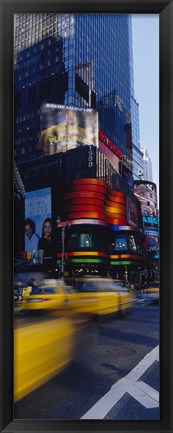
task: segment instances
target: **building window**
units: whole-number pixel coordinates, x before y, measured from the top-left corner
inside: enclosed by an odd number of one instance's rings
[[[127,241],[125,236],[118,236],[116,237],[114,242],[112,242],[112,250],[118,251],[127,250]]]
[[[133,235],[130,235],[129,238],[130,249],[134,251],[138,250],[137,249],[136,243]]]
[[[94,243],[92,234],[90,233],[82,233],[80,236],[80,240],[79,245],[81,248],[85,248],[85,247],[87,248],[94,247]]]

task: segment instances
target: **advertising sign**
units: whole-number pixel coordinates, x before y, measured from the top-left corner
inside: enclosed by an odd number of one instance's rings
[[[135,227],[139,227],[140,223],[139,222],[139,215],[137,206],[135,205],[129,197],[127,197],[126,200],[127,218],[127,224]]]
[[[148,251],[158,251],[159,247],[159,237],[157,232],[157,234],[155,233],[147,233],[148,245]]]
[[[112,164],[113,168],[119,173],[119,157],[115,155],[112,151],[112,150],[108,149],[110,148],[108,147],[100,140],[99,141],[99,148],[100,152],[102,152],[108,159]]]
[[[61,152],[65,152],[70,149],[85,145],[93,145],[98,147],[98,113],[92,109],[84,109],[73,107],[68,107],[60,105],[46,103],[41,105],[40,114],[40,129],[41,133],[40,138],[40,149],[43,154],[52,154]]]
[[[144,216],[142,217],[144,225],[147,226],[158,226],[158,219],[157,217],[149,216]]]
[[[127,185],[130,190],[133,191],[133,176],[131,171],[121,162],[121,172],[122,178]]]
[[[51,188],[42,189],[31,191],[26,193],[25,198],[25,252],[27,252],[27,258],[30,259],[32,258],[33,254],[38,258],[38,243],[42,235],[43,224],[46,218],[51,218]]]

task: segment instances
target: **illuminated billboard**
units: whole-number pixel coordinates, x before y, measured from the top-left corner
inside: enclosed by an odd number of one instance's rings
[[[93,145],[98,147],[98,113],[92,109],[85,109],[73,107],[68,107],[60,105],[44,103],[41,107],[40,112],[40,148],[42,153],[48,155],[66,151],[84,145]]]
[[[127,224],[132,226],[135,227],[139,227],[140,225],[140,215],[139,210],[136,204],[132,202],[132,200],[128,197],[126,197],[126,201],[127,219]]]
[[[119,160],[118,156],[117,156],[110,150],[108,146],[106,146],[100,139],[99,142],[99,148],[100,152],[104,154],[108,159],[111,163],[113,167],[116,171],[117,172],[119,173]]]
[[[45,188],[41,189],[32,191],[26,193],[25,198],[25,252],[28,260],[32,259],[34,254],[36,260],[38,257],[38,248],[39,242],[42,236],[43,228],[45,221],[50,220],[52,215],[51,204],[51,188]]]

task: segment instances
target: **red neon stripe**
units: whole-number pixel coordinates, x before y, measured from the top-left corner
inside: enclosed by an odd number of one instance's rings
[[[105,201],[105,196],[103,194],[99,193],[86,191],[87,192],[72,192],[65,195],[64,198],[65,200],[73,198],[77,198],[79,197],[84,198],[84,197],[88,198],[92,197],[91,198],[101,199],[99,200]]]
[[[82,178],[80,179],[76,179],[71,182],[72,185],[84,184],[91,185],[99,185],[105,188],[106,190],[107,188],[107,183],[106,185],[105,181],[99,179],[91,178]]]
[[[68,214],[68,219],[85,218],[96,218],[100,219],[105,220],[105,214],[100,212],[86,212],[82,211],[84,212],[73,212]]]
[[[73,206],[69,204],[70,205],[65,207],[65,212],[69,211],[70,212],[79,212],[83,211],[88,212],[99,212],[104,213],[104,206],[90,205],[86,204],[88,205],[75,205]]]
[[[82,184],[80,185],[72,186],[71,191],[69,192],[82,191],[89,191],[103,193],[101,194],[105,195],[106,191],[102,186],[94,185],[90,185]]]
[[[109,191],[108,198],[110,199],[111,196],[115,197],[119,197],[120,198],[125,199],[125,194],[121,192],[110,190]]]
[[[82,204],[90,205],[94,205],[102,207],[104,207],[104,202],[101,201],[101,200],[94,198],[79,198],[81,197],[69,200],[68,204],[71,205],[84,205]]]
[[[110,225],[125,225],[126,223],[126,218],[109,218],[108,216],[107,221]]]
[[[107,205],[113,206],[111,205],[116,204],[120,204],[125,206],[126,204],[125,198],[123,199],[124,198],[114,197],[112,196],[111,198],[109,195],[106,201]]]

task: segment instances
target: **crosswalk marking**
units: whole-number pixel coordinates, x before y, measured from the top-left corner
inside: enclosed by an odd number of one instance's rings
[[[133,392],[133,398],[135,394],[137,398],[140,394],[140,402],[145,401],[145,405],[147,401],[151,403],[151,400],[153,400],[153,407],[158,407],[158,394],[152,393],[150,388],[150,395],[149,393],[149,389],[143,386],[139,380],[140,378],[150,366],[154,361],[159,360],[159,346],[157,346],[143,358],[134,369],[131,370],[126,376],[115,383],[110,389],[101,399],[97,401],[95,405],[86,412],[80,419],[104,419],[108,413],[123,396],[127,391],[130,395],[130,392]],[[146,392],[147,389],[148,395]],[[154,395],[154,398],[151,396]]]
[[[151,387],[143,382],[135,382],[137,383],[131,385],[130,390],[129,388],[128,393],[146,408],[148,409],[153,408],[159,407],[159,393]]]

